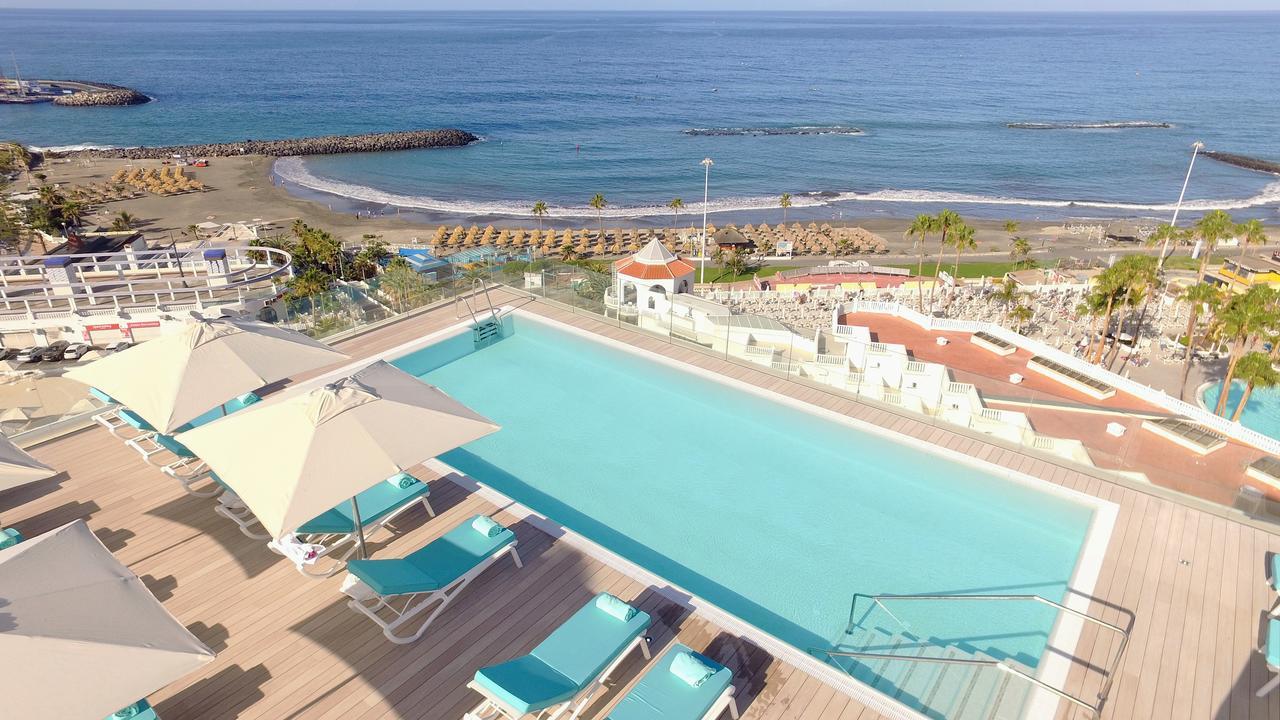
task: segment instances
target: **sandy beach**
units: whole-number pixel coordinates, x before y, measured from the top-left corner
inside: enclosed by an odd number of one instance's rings
[[[359,242],[365,235],[377,235],[390,244],[429,243],[439,223],[425,221],[411,212],[397,218],[393,209],[363,205],[348,199],[303,188],[286,190],[272,174],[274,158],[259,156],[211,158],[209,168],[183,168],[187,176],[197,179],[209,189],[203,192],[169,196],[150,195],[104,204],[86,219],[86,225],[110,225],[112,217],[123,210],[138,218],[137,227],[151,243],[194,242],[182,232],[189,226],[203,222],[228,223],[243,221],[268,224],[267,235],[279,231],[298,219],[327,230],[349,243]],[[162,168],[160,160],[58,158],[48,160],[35,171],[47,175],[46,182],[62,185],[84,185],[107,182],[119,168]],[[1064,223],[1023,222],[1019,234],[1033,241],[1038,257],[1087,256],[1116,251],[1064,231]],[[848,218],[831,224],[859,226],[886,238],[892,258],[914,257],[912,243],[903,236],[910,219],[878,217]],[[1001,220],[967,219],[976,229],[977,251],[965,254],[970,259],[1000,260],[1007,259],[1009,239]],[[444,224],[537,227],[534,218],[460,218]],[[553,217],[545,221],[547,227],[595,227],[595,223],[583,218],[559,221]],[[633,222],[615,217],[606,222],[606,227],[654,226],[651,218]],[[714,224],[742,223],[731,213],[715,213],[710,220]],[[689,227],[690,214],[682,216],[680,226]],[[22,180],[13,189],[22,189]]]

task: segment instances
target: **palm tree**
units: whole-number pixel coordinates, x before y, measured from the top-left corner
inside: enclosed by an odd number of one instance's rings
[[[667,203],[667,206],[673,210],[674,214],[674,224],[677,228],[679,224],[678,218],[680,210],[685,206],[681,198],[676,197]]]
[[[1010,242],[1010,258],[1016,268],[1020,269],[1035,265],[1030,256],[1032,249],[1031,243],[1023,237],[1018,236],[1012,238]]]
[[[1015,322],[1015,332],[1021,333],[1025,325],[1030,321],[1034,314],[1033,310],[1028,305],[1018,304],[1011,309],[1008,313],[1009,318]]]
[[[922,276],[925,244],[928,233],[938,230],[937,217],[927,214],[917,214],[905,233],[906,237],[914,237],[918,255],[917,281],[918,291],[918,310],[922,313],[924,308],[923,299],[923,283]]]
[[[1179,299],[1188,302],[1190,306],[1186,335],[1186,346],[1183,359],[1183,368],[1180,385],[1180,400],[1183,396],[1190,370],[1193,353],[1197,345],[1197,339],[1195,333],[1200,314],[1206,307],[1210,313],[1214,312],[1220,303],[1222,296],[1221,291],[1215,286],[1201,282],[1189,286],[1180,293]]]
[[[545,202],[540,200],[540,201],[535,202],[532,208],[532,214],[537,218],[539,230],[540,232],[543,228],[543,217],[548,214],[548,208]]]
[[[1255,218],[1239,224],[1235,226],[1235,233],[1239,239],[1241,251],[1239,257],[1243,259],[1249,245],[1265,244],[1267,237],[1263,226],[1260,220]],[[65,215],[65,204],[64,206],[64,217]]]
[[[1119,325],[1119,329],[1123,329],[1134,307],[1142,306],[1133,333],[1135,349],[1142,330],[1149,301],[1159,281],[1159,268],[1158,261],[1155,257],[1143,255],[1132,255],[1121,260],[1124,266],[1123,277],[1125,296],[1125,316]],[[1119,342],[1113,346],[1113,355],[1108,365],[1113,363],[1119,349]],[[1134,354],[1130,353],[1125,358],[1125,365]]]
[[[126,231],[132,229],[133,224],[136,222],[136,218],[126,211],[120,211],[115,217],[112,224],[113,231]]]
[[[929,306],[932,311],[934,298],[937,286],[937,279],[941,272],[941,265],[945,251],[950,242],[949,236],[953,229],[963,224],[962,218],[953,211],[944,208],[935,218],[935,231],[940,233],[940,240],[938,258],[936,263],[934,276],[935,280],[931,289]]]
[[[1109,300],[1109,294],[1103,292],[1099,289],[1095,289],[1085,296],[1075,309],[1077,315],[1092,318],[1088,340],[1082,357],[1088,360],[1092,354],[1095,340],[1101,341],[1106,331],[1100,332],[1098,325],[1104,316]]]
[[[1204,244],[1203,251],[1197,277],[1198,281],[1203,281],[1209,262],[1218,242],[1231,236],[1236,230],[1236,226],[1230,215],[1221,210],[1214,210],[1204,215],[1193,227],[1193,232]]]
[[[1106,337],[1110,329],[1111,321],[1115,307],[1115,301],[1123,295],[1123,280],[1120,276],[1120,272],[1116,270],[1116,266],[1112,266],[1098,276],[1095,292],[1100,293],[1105,299],[1105,310],[1102,316],[1103,321],[1100,335],[1097,346],[1090,361],[1096,364],[1101,362],[1105,351],[1106,343]]]
[[[1231,342],[1231,346],[1227,369],[1223,378],[1215,413],[1219,415],[1224,413],[1227,404],[1230,385],[1239,362],[1245,351],[1263,330],[1274,325],[1276,320],[1275,302],[1278,291],[1266,286],[1254,286],[1244,293],[1231,298],[1214,319],[1221,336]]]
[[[79,226],[86,211],[84,206],[81,202],[73,200],[66,200],[61,204],[60,213],[64,222],[69,225],[74,226]]]
[[[602,212],[608,202],[602,194],[596,193],[590,200],[589,205],[597,211],[599,226],[599,237],[603,242],[604,238]]]
[[[1018,288],[1018,284],[1009,278],[1005,278],[995,284],[995,289],[990,297],[993,300],[1000,303],[1003,307],[1002,315],[1004,319],[1008,319],[1011,310],[1020,298],[1021,294]]]
[[[966,224],[961,224],[954,228],[952,232],[951,244],[955,247],[956,253],[956,260],[953,273],[957,278],[959,275],[959,267],[961,254],[966,251],[976,249],[976,242],[974,238],[975,228]]]
[[[1145,243],[1148,246],[1162,245],[1167,241],[1170,248],[1170,255],[1172,255],[1173,249],[1184,242],[1189,235],[1188,231],[1176,228],[1169,224],[1161,224],[1146,238]],[[1161,265],[1168,258],[1162,254],[1160,258]]]
[[[787,211],[792,205],[792,197],[790,193],[784,193],[780,196],[779,205],[782,209],[783,217],[783,223],[786,224]]]
[[[1231,418],[1232,422],[1238,422],[1254,389],[1272,387],[1280,384],[1280,373],[1273,367],[1271,358],[1265,353],[1259,352],[1249,352],[1239,359],[1236,369],[1236,378],[1247,384]]]

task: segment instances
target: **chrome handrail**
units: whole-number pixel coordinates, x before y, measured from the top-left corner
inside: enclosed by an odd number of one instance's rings
[[[1097,704],[1093,705],[1062,690],[1051,686],[1003,661],[996,660],[951,658],[947,659],[853,651],[840,651],[817,648],[810,650],[824,653],[829,657],[846,657],[931,662],[960,661],[956,664],[980,664],[996,666],[1005,671],[1024,678],[1062,698],[1088,710],[1095,718],[1100,717],[1102,706],[1113,684],[1115,675],[1131,636],[1127,629],[1047,598],[1033,594],[888,594],[870,595],[856,592],[852,598],[846,634],[851,634],[856,626],[856,609],[859,598],[865,598],[873,602],[905,629],[910,625],[897,616],[885,605],[885,601],[1008,601],[1041,603],[1116,633],[1120,636],[1119,647],[1109,666],[1115,669],[1106,672],[1104,681],[1097,695]]]

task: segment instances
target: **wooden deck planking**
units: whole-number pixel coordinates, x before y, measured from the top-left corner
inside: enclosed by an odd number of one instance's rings
[[[83,516],[123,561],[150,581],[171,611],[219,650],[219,658],[204,670],[152,695],[165,718],[456,718],[477,699],[464,685],[476,667],[526,651],[594,592],[606,588],[656,611],[668,604],[643,586],[525,524],[516,529],[530,562],[519,572],[505,559],[480,578],[422,641],[406,646],[391,646],[371,624],[345,608],[335,579],[311,581],[211,511],[215,501],[188,497],[172,482],[98,427],[36,447],[35,456],[68,472],[64,480],[0,497],[5,520],[32,536]],[[753,366],[740,365],[534,302],[525,308],[726,375],[1016,469],[1065,487],[1103,497],[1120,505],[1117,524],[1095,592],[1095,611],[1111,622],[1125,615],[1100,603],[1114,603],[1137,614],[1133,635],[1104,717],[1276,718],[1280,692],[1262,701],[1252,696],[1267,674],[1256,653],[1260,618],[1271,605],[1262,578],[1262,553],[1280,550],[1278,536],[986,443],[981,439],[802,386]],[[747,719],[844,718],[874,720],[879,714],[695,615],[655,628],[655,656],[675,637],[731,665]],[[404,523],[404,533],[375,548],[393,557],[421,545],[471,514],[496,510],[448,481],[432,480],[432,501],[441,516],[429,521],[419,512]],[[397,323],[339,345],[355,358],[367,357],[457,322],[450,307]],[[1116,647],[1109,634],[1086,630],[1076,653],[1084,662],[1107,663]],[[626,663],[615,685],[583,717],[602,717],[639,675],[642,664]],[[1067,686],[1095,692],[1102,678],[1075,665]],[[1064,709],[1059,717],[1084,716]]]

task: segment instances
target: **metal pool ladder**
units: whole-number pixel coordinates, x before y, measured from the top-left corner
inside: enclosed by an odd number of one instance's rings
[[[1129,640],[1129,631],[1124,628],[1035,594],[978,594],[956,595],[918,594],[896,595],[892,594],[870,595],[856,592],[851,603],[849,620],[844,634],[853,635],[857,626],[856,613],[859,597],[871,601],[904,628],[910,627],[886,606],[885,601],[963,601],[1034,602],[1047,605],[1119,635],[1119,646],[1108,670],[1104,668],[1105,676],[1094,704],[1051,685],[1006,661],[986,656],[970,657],[910,655],[854,650],[811,648],[810,652],[816,655],[825,655],[829,662],[843,657],[866,663],[870,661],[898,661],[991,667],[1025,681],[1081,708],[1095,719],[1099,717]],[[832,662],[846,671],[851,672],[837,662]]]
[[[468,292],[459,294],[455,299],[455,316],[460,319],[464,317],[462,310],[463,306],[474,324],[473,331],[474,344],[478,348],[486,346],[502,337],[502,328],[497,311],[491,300],[487,284],[483,277],[474,277],[471,282],[471,286]],[[479,313],[472,303],[471,298],[481,293],[486,301],[488,311],[487,318],[484,314],[485,307],[479,307]]]

